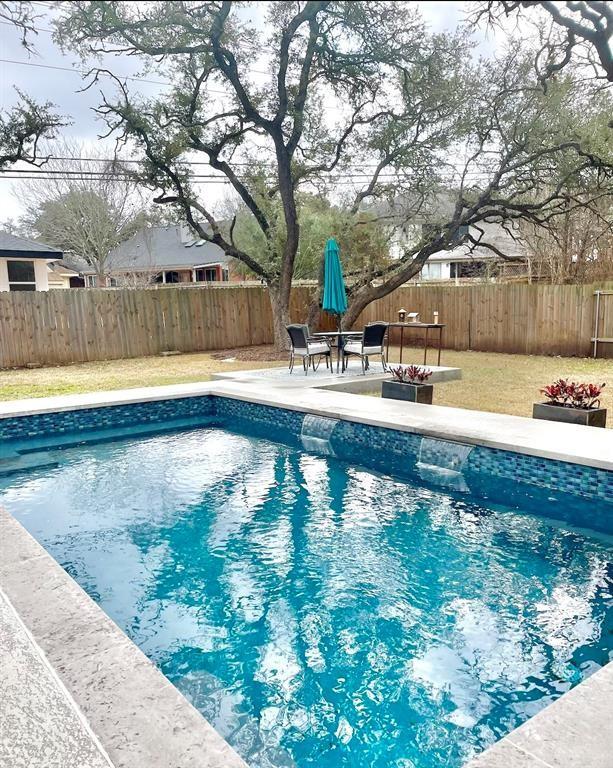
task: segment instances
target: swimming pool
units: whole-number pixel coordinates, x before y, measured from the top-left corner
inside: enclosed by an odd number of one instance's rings
[[[331,444],[346,460],[304,452],[295,438],[298,415],[278,411],[273,422],[240,420],[232,402],[211,415],[211,425],[195,425],[192,410],[143,436],[143,414],[113,435],[88,431],[85,445],[75,445],[74,423],[55,433],[52,462],[1,478],[0,502],[12,512],[253,766],[458,766],[604,664],[611,654],[611,537],[575,527],[594,512],[595,503],[575,498],[563,509],[551,488],[548,508],[542,496],[526,495],[524,505],[504,506],[476,493],[487,486],[466,473],[471,489],[439,488],[429,476],[419,477],[379,446],[372,434],[361,443],[343,436],[344,424],[333,424]],[[52,455],[31,424],[20,445]]]

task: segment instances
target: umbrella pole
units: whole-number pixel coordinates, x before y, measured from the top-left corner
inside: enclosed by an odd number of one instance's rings
[[[344,344],[343,336],[341,335],[342,327],[342,315],[338,313],[337,318],[337,329],[339,333],[337,340],[338,347],[339,351],[339,357],[341,358],[342,368],[342,372],[344,372],[344,352],[343,348]],[[337,365],[337,374],[338,372],[338,363]]]

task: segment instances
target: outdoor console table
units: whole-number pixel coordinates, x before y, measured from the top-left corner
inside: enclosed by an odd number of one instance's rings
[[[319,332],[311,334],[312,337],[317,338],[336,339],[337,355],[337,374],[338,372],[342,361],[342,370],[344,373],[344,360],[342,360],[342,349],[344,344],[344,339],[351,338],[360,338],[362,334],[358,331],[328,331],[324,332]]]
[[[438,350],[438,360],[437,365],[440,366],[442,341],[442,334],[446,324],[436,323],[410,322],[397,322],[389,324],[387,338],[387,343],[386,358],[389,363],[390,332],[392,328],[400,328],[400,357],[399,362],[402,363],[402,359],[404,338],[404,329],[420,329],[425,331],[424,338],[424,366],[427,362],[427,354],[429,346],[429,331],[439,332],[435,340],[437,343],[433,348]]]

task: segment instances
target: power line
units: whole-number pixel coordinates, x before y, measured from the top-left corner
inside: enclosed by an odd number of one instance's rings
[[[78,157],[67,157],[50,155],[46,158],[50,161],[73,162],[90,162],[115,164],[119,165],[128,164],[145,164],[145,160],[126,158],[100,158]],[[343,177],[366,177],[371,178],[373,174],[358,170],[362,168],[376,168],[378,163],[361,163],[356,166],[347,166],[356,170],[324,172],[328,178]],[[465,175],[470,178],[478,177],[482,178],[491,175],[486,171],[471,170]],[[193,161],[187,160],[183,163],[189,166],[197,166],[212,167],[208,161]],[[254,163],[246,161],[232,161],[232,166],[243,167],[252,167]],[[402,172],[391,170],[379,173],[378,178],[389,176],[399,176]],[[98,174],[106,171],[86,170],[78,171],[65,171],[66,173],[87,174]],[[42,167],[39,172],[63,173],[62,169],[58,171]],[[33,169],[8,169],[15,172],[38,172]],[[460,174],[464,172],[462,168],[454,168],[453,172]],[[270,168],[273,173],[276,167],[271,160]]]
[[[13,175],[9,172],[1,172],[0,179],[22,181],[62,181],[73,182],[79,180],[72,177],[45,176],[35,175],[30,176],[24,175]],[[202,178],[197,177],[190,179],[190,183],[198,185],[231,185],[230,180],[222,177],[212,178]],[[366,180],[346,178],[328,180],[336,186],[347,186],[358,187],[366,184]],[[135,181],[132,177],[111,176],[106,178],[93,177],[88,179],[90,181],[106,181],[110,182]],[[308,184],[315,185],[321,180],[310,178],[302,180],[302,184]],[[390,182],[391,180],[383,180],[382,183]]]
[[[36,26],[32,25],[28,25],[26,30],[30,30],[38,32],[43,32],[49,34],[53,34],[54,30],[46,28]],[[271,73],[263,70],[251,69],[250,72],[255,74],[268,75]],[[13,23],[8,21],[0,21],[0,25],[8,26],[14,28],[17,26]],[[130,79],[138,80],[144,82],[150,82],[141,78],[135,77]],[[169,81],[168,84],[172,84]]]
[[[0,58],[1,63],[32,67],[44,69],[68,72],[83,76],[93,76],[94,73],[113,79],[130,81],[165,86],[173,86],[172,81],[162,81],[152,80],[134,76],[118,76],[101,69],[92,68],[92,70],[87,70],[55,65],[44,64],[7,59]],[[205,93],[230,97],[232,95],[229,91],[207,88]],[[341,108],[335,105],[324,105],[325,109],[333,111],[342,111]],[[257,70],[250,70],[254,72]]]
[[[52,34],[53,30],[48,29],[35,26],[31,25],[27,25],[26,31],[32,30],[38,32],[43,32]],[[0,21],[0,25],[9,26],[15,29],[19,27],[16,23],[7,21]],[[19,29],[23,29],[20,26]]]
[[[119,170],[85,171],[81,170],[77,171],[65,170],[66,169],[57,170],[46,168],[42,168],[39,170],[32,168],[26,169],[16,169],[0,170],[1,174],[7,173],[22,174],[27,174],[39,176],[55,175],[65,177],[80,177],[85,179],[94,178],[106,178],[119,177],[132,178],[127,172]],[[222,176],[218,174],[194,174],[194,177],[205,178],[221,178]]]
[[[9,169],[0,171],[0,177],[21,178],[30,180],[37,179],[43,181],[57,180],[62,181],[81,181],[135,180],[133,176],[120,170],[84,171],[56,170],[45,168],[38,169]],[[303,178],[301,181],[314,183],[324,181],[360,185],[364,185],[372,179],[372,174],[351,172],[350,173],[329,174],[322,178],[316,176]],[[189,182],[203,182],[207,181],[229,183],[231,181],[221,174],[194,173],[189,178]],[[394,172],[378,174],[377,180],[383,183],[388,183],[402,180],[402,175]],[[242,184],[248,180],[242,179]]]
[[[87,75],[92,73],[91,71],[53,65],[6,59],[0,59],[0,62],[4,63],[53,70],[64,71],[76,74]],[[128,80],[159,85],[173,85],[168,81],[157,81],[131,76],[118,77],[118,79]],[[100,70],[99,74],[107,76],[111,76],[106,72]],[[224,94],[227,92],[217,91],[216,93]],[[211,93],[216,92],[211,90]]]
[[[0,179],[24,181],[30,180],[41,181],[75,181],[75,177],[60,178],[62,177],[43,177],[35,175],[31,176],[22,176],[10,175],[10,173],[4,172],[0,175]],[[230,184],[229,180],[220,177],[217,179],[195,179],[190,181],[196,184]],[[124,178],[117,176],[116,176],[105,179],[89,179],[90,181],[95,180],[101,180],[115,182],[125,181],[129,180],[134,181],[128,177]]]

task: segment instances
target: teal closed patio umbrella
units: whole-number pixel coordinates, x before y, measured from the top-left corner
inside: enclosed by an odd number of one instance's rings
[[[340,319],[342,315],[347,309],[347,300],[345,287],[340,259],[340,252],[339,247],[335,239],[331,238],[326,243],[324,254],[324,285],[322,303],[322,309],[327,312],[338,316],[338,323],[340,329]]]

